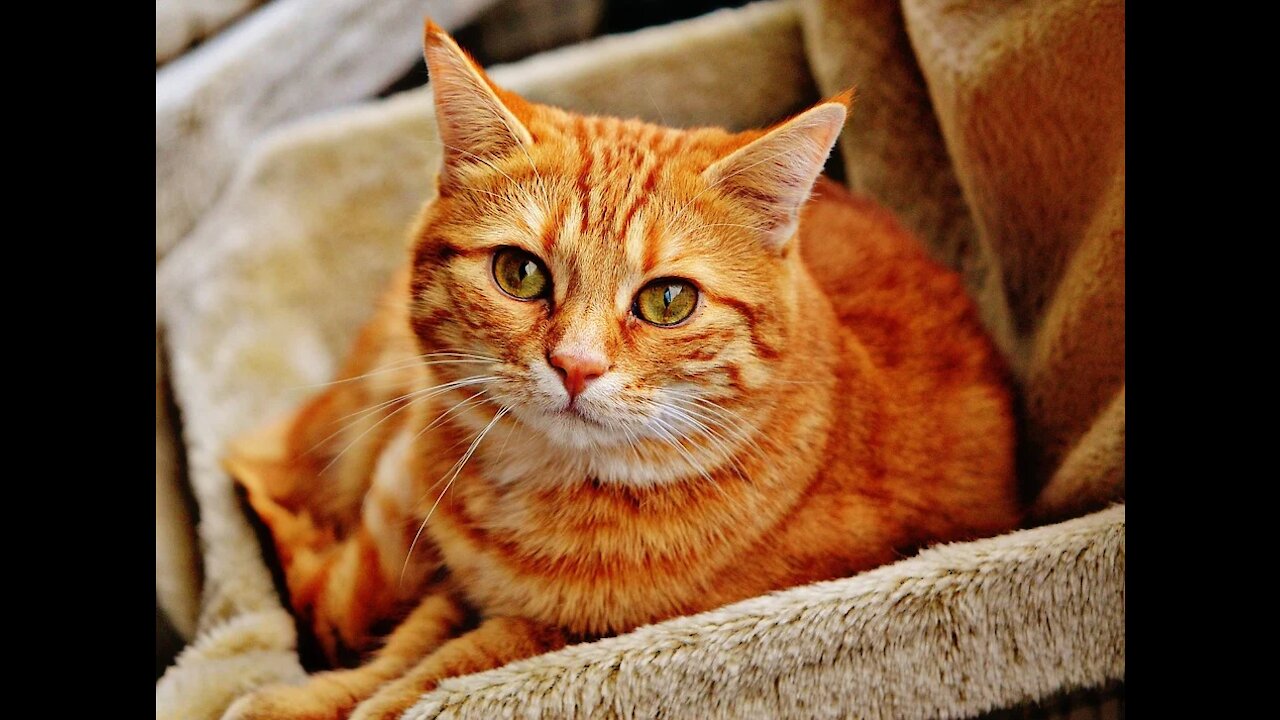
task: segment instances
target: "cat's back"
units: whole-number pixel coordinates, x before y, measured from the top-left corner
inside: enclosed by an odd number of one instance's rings
[[[853,194],[825,176],[818,181],[812,200],[804,208],[801,224],[801,253],[809,271],[828,298],[842,326],[855,335],[881,371],[893,373],[898,371],[928,376],[937,381],[1004,383],[1003,365],[980,322],[976,307],[966,292],[958,274],[931,259],[922,245],[889,210],[869,199]]]
[[[906,525],[954,523],[922,532],[940,537],[998,531],[1012,526],[1018,515],[1014,474],[1014,426],[1007,370],[958,274],[931,259],[922,244],[886,209],[871,200],[854,195],[836,183],[822,177],[802,215],[800,229],[801,252],[807,268],[832,305],[843,335],[842,383],[866,382],[878,387],[877,401],[868,408],[864,394],[857,405],[836,408],[837,417],[876,417],[870,424],[878,429],[872,451],[898,497],[911,498],[905,505],[947,509],[933,518],[927,512]],[[855,464],[865,467],[868,458],[858,457]]]

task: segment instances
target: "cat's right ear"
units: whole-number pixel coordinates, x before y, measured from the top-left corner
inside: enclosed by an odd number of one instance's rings
[[[439,132],[444,145],[444,165],[440,180],[442,185],[453,181],[461,168],[474,163],[487,163],[532,144],[532,136],[500,96],[500,92],[479,67],[443,29],[428,18],[424,34],[424,52],[434,96]]]

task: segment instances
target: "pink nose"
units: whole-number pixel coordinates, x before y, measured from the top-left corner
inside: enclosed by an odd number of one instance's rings
[[[586,388],[589,383],[599,377],[609,369],[605,360],[599,356],[570,352],[554,352],[549,357],[550,364],[559,371],[566,389],[570,396],[571,400],[575,398]]]

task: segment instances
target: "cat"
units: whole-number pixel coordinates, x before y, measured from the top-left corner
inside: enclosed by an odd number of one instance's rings
[[[767,130],[671,129],[635,120],[579,115],[530,102],[496,86],[442,29],[427,21],[425,47],[443,150],[437,195],[416,220],[409,255],[333,383],[292,415],[233,443],[224,462],[272,536],[293,609],[331,663],[357,666],[314,674],[305,685],[265,687],[241,699],[227,712],[229,718],[395,718],[440,680],[791,586],[849,575],[899,559],[922,545],[994,534],[1016,527],[1021,517],[1013,470],[1014,433],[1005,369],[956,274],[935,263],[889,212],[819,175],[843,126],[852,94],[839,94]]]

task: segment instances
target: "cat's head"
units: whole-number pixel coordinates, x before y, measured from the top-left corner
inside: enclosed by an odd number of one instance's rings
[[[509,408],[512,416],[565,448],[587,450],[683,436],[701,425],[727,435],[754,398],[789,390],[779,375],[798,312],[797,217],[844,123],[849,94],[841,95],[768,130],[732,133],[719,129],[674,130],[634,120],[583,116],[528,102],[494,85],[442,30],[428,22],[426,52],[444,157],[436,199],[425,213],[414,248],[411,317],[423,351],[434,353],[442,381],[456,382],[475,401]]]

